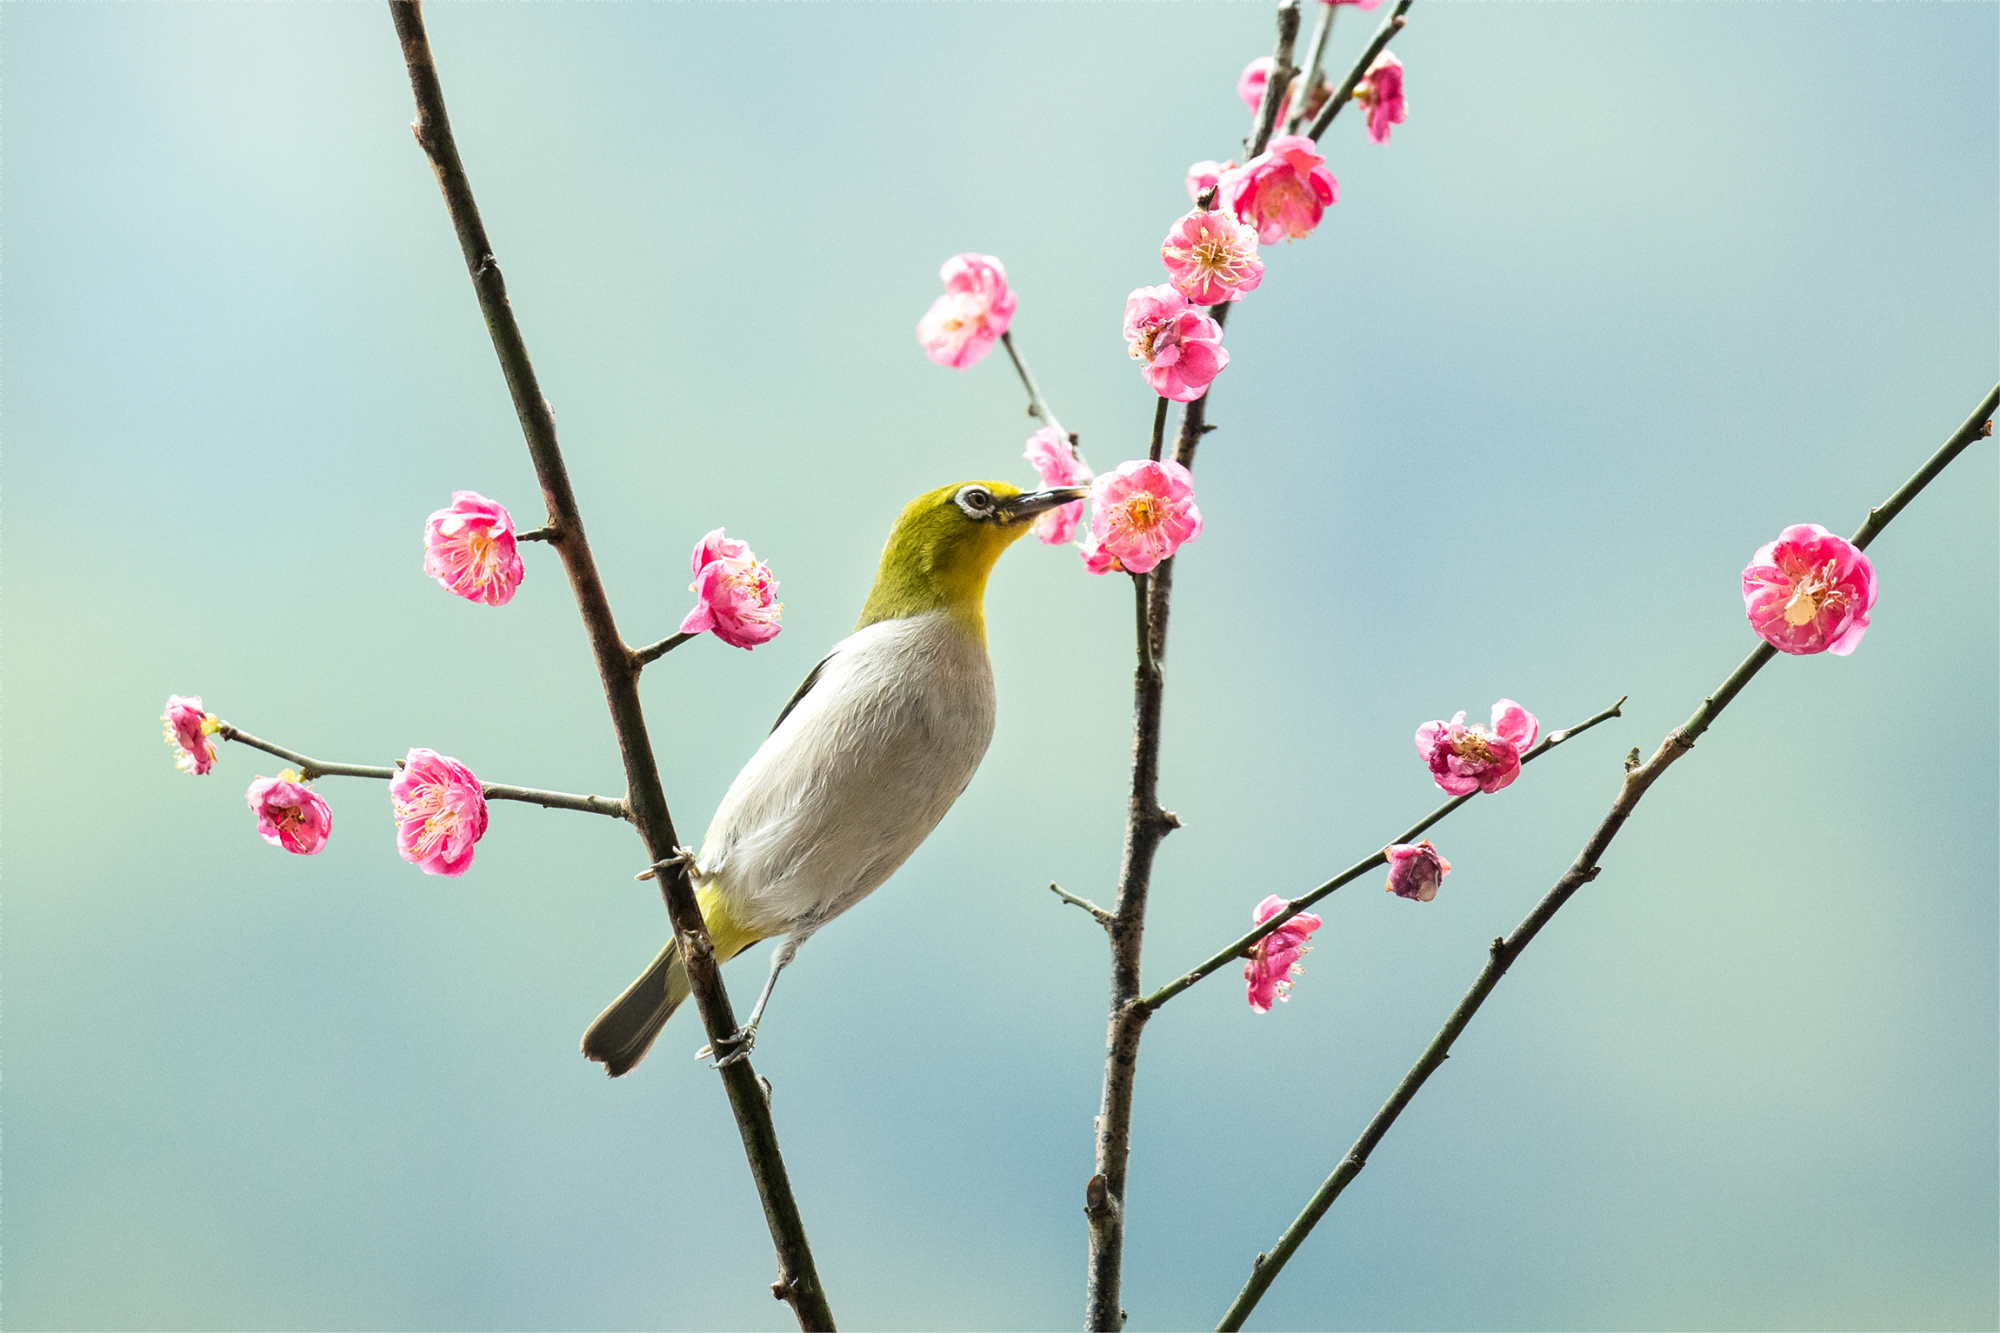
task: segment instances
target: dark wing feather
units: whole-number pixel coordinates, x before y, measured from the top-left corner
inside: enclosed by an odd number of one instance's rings
[[[815,665],[787,702],[771,728],[772,733],[780,726],[821,677],[824,668],[831,659],[832,653]]]

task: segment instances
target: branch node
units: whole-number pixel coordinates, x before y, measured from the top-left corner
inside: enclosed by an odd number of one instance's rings
[[[1108,1178],[1102,1173],[1096,1173],[1087,1181],[1085,1195],[1085,1210],[1087,1214],[1096,1214],[1105,1210],[1108,1202]]]
[[[1495,959],[1499,958],[1505,951],[1505,941],[1503,937],[1495,936],[1489,948],[1489,953]]]
[[[1052,881],[1048,887],[1063,901],[1084,910],[1100,924],[1108,929],[1116,918],[1114,914],[1098,906],[1089,900],[1070,893]]]
[[[1642,762],[1641,753],[1638,747],[1631,747],[1624,761],[1624,769],[1628,774],[1639,768]]]
[[[1165,829],[1172,830],[1183,827],[1183,823],[1179,816],[1174,812],[1163,809],[1159,809],[1157,818]]]
[[[1994,430],[1994,423],[1993,418],[1989,417],[1982,425],[1978,433],[1979,437],[1984,438],[1989,438],[1993,436]]]
[[[1219,426],[1213,423],[1204,423],[1201,428],[1201,433],[1204,437],[1208,433],[1219,429]]]

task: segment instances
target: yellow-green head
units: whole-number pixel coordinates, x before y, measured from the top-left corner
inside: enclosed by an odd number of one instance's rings
[[[984,639],[983,596],[990,570],[1004,550],[1028,531],[1036,514],[1085,497],[1085,488],[1064,488],[1027,493],[1000,481],[970,481],[941,487],[919,496],[904,508],[886,544],[876,582],[856,627],[937,611],[947,611]]]

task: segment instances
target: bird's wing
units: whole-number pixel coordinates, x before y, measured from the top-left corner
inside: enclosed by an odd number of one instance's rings
[[[824,669],[835,655],[831,653],[815,665],[789,699],[770,730],[774,733],[820,679]]]

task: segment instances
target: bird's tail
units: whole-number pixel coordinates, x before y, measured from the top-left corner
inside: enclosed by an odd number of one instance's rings
[[[677,942],[670,940],[648,969],[595,1020],[582,1039],[582,1052],[591,1060],[603,1063],[609,1076],[616,1077],[628,1072],[642,1060],[665,1024],[691,991]]]

